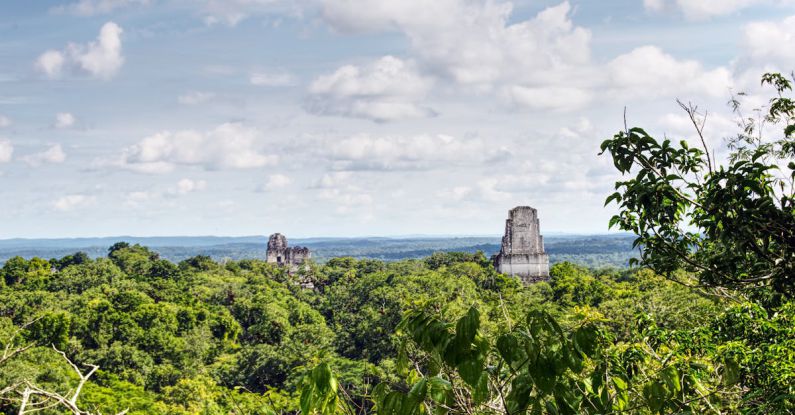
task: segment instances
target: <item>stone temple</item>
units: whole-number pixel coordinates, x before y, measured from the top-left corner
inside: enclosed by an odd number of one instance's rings
[[[267,247],[267,262],[276,264],[280,266],[286,266],[291,271],[297,271],[302,264],[307,260],[311,258],[311,254],[308,248],[304,247],[288,247],[287,240],[285,236],[279,233],[270,235]]]
[[[540,233],[540,225],[536,209],[528,206],[519,206],[509,211],[509,217],[506,221],[505,233],[502,239],[500,252],[494,258],[494,266],[498,272],[519,277],[525,283],[529,283],[547,280],[549,276],[549,258],[544,249],[543,238]]]

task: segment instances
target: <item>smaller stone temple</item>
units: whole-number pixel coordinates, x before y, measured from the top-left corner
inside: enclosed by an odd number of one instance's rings
[[[288,247],[287,240],[285,236],[279,233],[270,235],[267,247],[267,262],[276,264],[280,266],[286,266],[292,272],[297,271],[302,264],[307,260],[311,258],[311,253],[307,247]]]
[[[519,206],[509,210],[509,217],[506,221],[505,233],[502,239],[500,252],[494,258],[494,266],[498,272],[519,277],[526,284],[549,279],[549,258],[544,250],[543,237],[540,233],[540,224],[536,209],[528,206]]]

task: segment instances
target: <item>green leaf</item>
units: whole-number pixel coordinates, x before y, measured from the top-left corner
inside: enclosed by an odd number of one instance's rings
[[[551,393],[556,383],[556,377],[554,363],[548,356],[540,355],[534,365],[528,367],[528,371],[532,377],[535,385],[539,390],[545,394]]]
[[[410,397],[419,401],[423,400],[427,394],[428,388],[428,383],[427,379],[423,378],[413,385],[409,393],[409,397]]]
[[[555,387],[554,394],[555,402],[559,413],[567,415],[574,415],[578,413],[578,409],[580,406],[580,401],[581,397],[579,391],[574,392],[576,385],[572,385],[560,383]]]
[[[626,381],[620,377],[616,376],[611,378],[616,390],[616,392],[613,403],[613,409],[615,410],[622,411],[627,408],[629,402],[628,385]]]
[[[496,346],[499,353],[505,362],[512,366],[516,363],[520,363],[524,358],[525,354],[516,336],[510,333],[501,335],[497,340]]]
[[[740,374],[741,372],[740,367],[736,360],[732,358],[728,358],[724,360],[723,373],[723,381],[725,385],[732,385],[737,383],[740,379]]]
[[[489,380],[488,376],[484,371],[481,375],[479,380],[477,384],[474,388],[472,392],[472,396],[475,403],[477,404],[488,401],[490,397],[489,390],[488,380]]]
[[[604,206],[606,206],[610,203],[615,200],[615,201],[620,202],[621,200],[621,193],[617,192],[616,192],[612,194],[605,200]]]
[[[545,408],[548,414],[556,415],[560,413],[558,410],[557,406],[554,401],[546,401],[545,404]]]
[[[473,353],[465,359],[460,362],[457,367],[459,374],[464,381],[472,387],[477,387],[477,385],[483,372],[483,359],[478,355]]]
[[[597,327],[593,323],[579,328],[574,332],[573,339],[573,343],[576,350],[584,356],[593,357],[597,350],[599,333]]]
[[[403,411],[403,404],[407,397],[404,394],[397,391],[390,391],[386,396],[382,403],[379,413],[383,414],[398,415],[402,415]]]
[[[679,371],[673,366],[667,366],[662,372],[662,378],[668,388],[673,394],[678,394],[681,390],[681,384],[679,376]]]
[[[402,343],[399,348],[396,363],[396,369],[398,374],[402,376],[406,376],[408,372],[409,360],[406,351],[406,345]]]
[[[456,336],[462,338],[460,339],[468,344],[474,340],[480,325],[480,313],[474,306],[469,309],[466,315],[459,320],[456,326]]]
[[[654,381],[645,385],[643,389],[643,396],[653,413],[662,413],[667,397],[666,391],[663,385],[659,382]]]
[[[533,387],[533,382],[531,377],[528,373],[523,373],[513,379],[511,383],[511,390],[506,398],[506,409],[509,414],[518,414],[524,412],[529,404]]]
[[[460,318],[456,325],[456,334],[446,345],[443,352],[443,356],[446,363],[450,365],[457,366],[472,350],[472,344],[476,337],[479,328],[480,320],[480,315],[477,309],[473,306],[469,310],[466,315]]]
[[[627,389],[627,382],[623,379],[622,378],[617,376],[613,376],[611,379],[616,389],[620,391],[626,391]]]
[[[566,358],[567,365],[573,372],[578,373],[583,370],[583,360],[580,355],[580,354],[574,351],[567,348],[563,350]]]
[[[428,384],[428,394],[432,400],[438,404],[446,404],[449,398],[449,394],[452,390],[452,386],[450,382],[438,376],[434,376],[429,379]]]

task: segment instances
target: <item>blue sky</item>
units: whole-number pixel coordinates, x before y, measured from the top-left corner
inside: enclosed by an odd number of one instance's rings
[[[716,148],[737,129],[726,103],[732,91],[747,91],[748,108],[765,104],[757,83],[762,72],[795,70],[795,3],[789,0],[694,0],[558,1],[402,0],[76,0],[2,1],[0,11],[0,238],[130,235],[248,235],[281,232],[294,237],[421,234],[499,234],[508,209],[521,203],[538,207],[544,232],[605,232],[612,210],[602,205],[617,178],[609,161],[597,155],[600,142],[622,128],[625,105],[630,124],[643,126],[657,135],[693,140],[693,132],[674,100],[693,101],[708,111],[707,134]]]

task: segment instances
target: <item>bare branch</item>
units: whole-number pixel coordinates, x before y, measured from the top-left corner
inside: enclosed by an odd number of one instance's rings
[[[80,379],[79,384],[70,397],[64,396],[59,393],[46,390],[27,380],[20,384],[12,385],[0,390],[0,396],[15,391],[21,396],[19,401],[20,403],[18,415],[30,414],[57,406],[61,406],[74,415],[94,415],[93,413],[79,408],[77,401],[84,386],[89,379],[100,367],[96,365],[87,365],[90,369],[87,373],[83,373],[76,364],[69,359],[64,352],[59,350],[53,345],[52,347],[54,351],[62,356],[77,374]],[[129,411],[126,409],[116,415],[123,415]],[[24,389],[20,390],[23,385]],[[26,349],[32,346],[27,346]]]
[[[13,384],[13,385],[5,387],[6,388],[0,389],[0,399],[5,394],[15,390],[19,385],[20,384]]]
[[[19,337],[20,333],[25,329],[36,322],[42,318],[39,317],[30,321],[17,328],[11,335],[7,342],[3,352],[2,356],[0,356],[0,365],[9,360],[16,355],[22,353],[27,350],[34,346],[34,344],[30,344],[23,346],[16,346],[16,338]]]
[[[99,369],[99,366],[95,365],[85,365],[92,369],[86,374],[82,374],[78,367],[66,356],[65,352],[59,350],[52,344],[52,348],[64,358],[72,367],[78,375],[80,377],[80,381],[70,401],[72,404],[76,404],[77,399],[84,385],[90,377],[95,371]]]
[[[680,100],[678,98],[676,101],[681,108],[686,112],[698,135],[702,144],[707,159],[709,172],[713,173],[713,165],[712,158],[703,133],[707,118],[707,112],[705,112],[703,117],[699,123],[698,117],[698,107],[691,103],[685,104]]]

